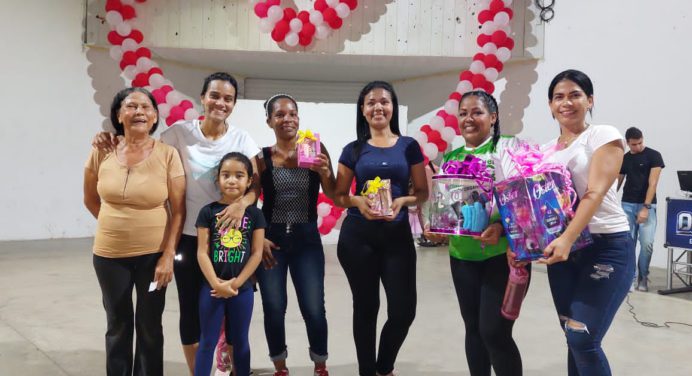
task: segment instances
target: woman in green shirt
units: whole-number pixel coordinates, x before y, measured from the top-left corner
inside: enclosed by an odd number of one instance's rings
[[[513,321],[505,318],[500,313],[509,274],[509,268],[506,256],[508,246],[498,212],[494,211],[489,225],[480,236],[449,236],[450,261],[452,276],[466,330],[465,347],[468,365],[472,376],[490,376],[492,368],[497,376],[522,375],[522,365],[520,353],[512,337]],[[485,160],[493,175],[495,181],[501,181],[511,171],[513,164],[506,150],[515,149],[517,142],[515,137],[500,136],[499,116],[497,102],[491,95],[481,91],[474,91],[463,94],[459,110],[459,124],[465,145],[444,155],[444,162],[452,160],[462,160],[469,154]],[[444,240],[444,235],[426,233],[426,237],[434,241]]]

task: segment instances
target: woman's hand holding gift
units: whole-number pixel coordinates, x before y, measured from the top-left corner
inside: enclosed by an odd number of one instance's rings
[[[360,212],[366,219],[371,220],[381,219],[382,217],[378,216],[376,212],[371,209],[371,202],[367,197],[363,196],[353,196],[351,199]]]
[[[567,260],[574,242],[574,240],[569,240],[564,234],[559,237],[551,242],[544,250],[544,258],[538,259],[539,263],[550,265],[558,262],[562,262]]]
[[[499,240],[502,235],[504,231],[502,225],[498,223],[494,223],[489,226],[478,236],[472,236],[472,238],[480,241],[483,246],[488,245],[494,245],[498,244]]]

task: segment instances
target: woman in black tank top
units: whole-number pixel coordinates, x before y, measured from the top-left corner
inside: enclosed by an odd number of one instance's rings
[[[327,355],[327,325],[324,298],[324,254],[317,223],[317,202],[320,186],[328,197],[333,197],[335,179],[328,153],[323,145],[314,165],[309,168],[298,168],[296,146],[299,123],[297,102],[288,94],[277,94],[265,102],[267,123],[276,135],[276,145],[265,147],[256,158],[264,197],[262,210],[268,223],[264,246],[263,265],[258,268],[257,275],[263,302],[265,334],[268,342],[270,357],[276,368],[275,376],[289,375],[286,365],[287,349],[285,334],[285,315],[287,304],[287,275],[290,270],[300,309],[306,324],[309,343],[309,354],[315,365],[314,376],[328,376],[326,365]]]

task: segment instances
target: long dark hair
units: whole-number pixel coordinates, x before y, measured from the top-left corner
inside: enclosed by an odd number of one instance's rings
[[[485,106],[488,111],[492,114],[496,114],[496,121],[493,126],[492,147],[491,151],[495,151],[498,142],[500,137],[500,126],[499,107],[495,98],[490,94],[484,91],[478,90],[474,91],[470,91],[463,94],[460,103],[466,98],[470,96],[474,96],[481,100]]]
[[[359,157],[363,147],[367,141],[371,138],[371,134],[369,125],[362,111],[364,103],[365,96],[375,89],[379,88],[388,91],[391,97],[393,108],[392,117],[390,123],[390,130],[395,134],[400,136],[399,123],[398,98],[391,84],[384,81],[372,81],[364,86],[359,95],[356,110],[356,123],[357,139],[353,149],[353,156],[356,161]]]
[[[573,69],[569,69],[559,73],[554,77],[549,86],[548,93],[549,100],[551,103],[553,99],[554,89],[558,83],[564,80],[572,81],[577,85],[583,90],[587,97],[593,97],[594,93],[593,83],[592,82],[588,75],[578,70]],[[588,110],[590,115],[592,115],[592,107]]]

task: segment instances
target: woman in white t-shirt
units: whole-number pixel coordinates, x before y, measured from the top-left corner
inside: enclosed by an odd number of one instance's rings
[[[549,87],[549,105],[553,116],[560,125],[560,136],[545,145],[544,149],[559,148],[548,160],[565,165],[571,173],[575,188],[580,198],[580,202],[574,217],[563,234],[548,245],[544,252],[546,258],[540,261],[547,264],[552,295],[559,319],[566,336],[568,347],[568,374],[586,376],[611,375],[610,368],[601,346],[601,342],[629,289],[634,273],[634,249],[629,233],[629,225],[616,192],[616,181],[624,153],[624,141],[619,131],[614,126],[590,124],[586,122],[587,112],[591,112],[594,103],[592,83],[588,76],[577,70],[568,70],[556,75]],[[595,242],[586,248],[570,253],[572,245],[587,224]]]
[[[179,327],[182,346],[190,373],[193,374],[195,356],[200,336],[199,313],[199,294],[203,277],[197,261],[197,230],[195,224],[200,209],[209,203],[216,201],[220,198],[215,169],[222,157],[228,152],[239,152],[251,159],[261,150],[246,131],[229,125],[227,120],[236,105],[238,84],[235,78],[228,73],[218,72],[205,77],[200,99],[204,112],[204,118],[177,122],[161,133],[161,141],[177,149],[183,164],[187,183],[185,192],[186,216],[181,236],[176,251],[174,270],[180,308],[180,318]],[[255,185],[242,200],[229,206],[221,220],[224,226],[238,227],[247,206],[254,204],[258,196],[259,185]],[[107,132],[101,132],[94,138],[93,145],[100,149],[108,150],[114,148],[119,140],[115,135]],[[228,363],[228,359],[216,359],[223,363]],[[257,170],[253,159],[253,171]],[[259,178],[255,176],[252,180],[258,182]],[[219,369],[228,365],[220,364]]]

